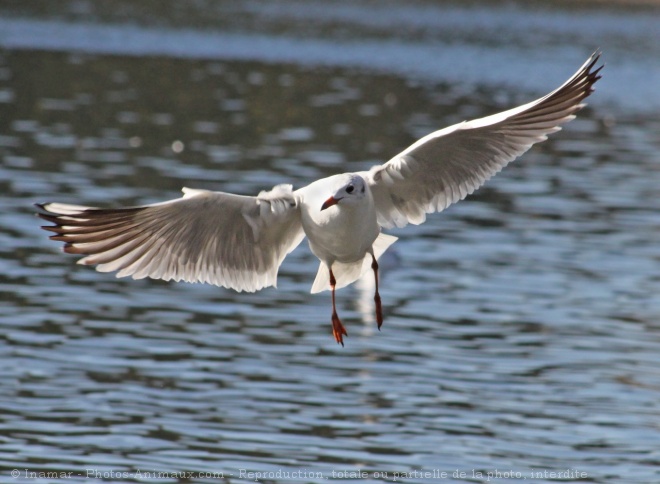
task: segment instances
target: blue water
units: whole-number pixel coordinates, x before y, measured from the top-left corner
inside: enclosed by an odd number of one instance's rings
[[[0,6],[0,228],[0,474],[4,482],[325,482],[531,482],[654,483],[660,481],[660,298],[660,122],[658,10],[609,6],[536,8],[497,3],[441,6],[428,2],[390,2],[380,10],[367,2],[328,4],[317,2],[199,2],[184,11],[144,4],[79,1],[41,10],[24,6]],[[283,181],[298,187],[332,173],[362,169],[384,161],[427,132],[467,118],[490,114],[546,93],[566,78],[598,47],[607,65],[587,108],[572,123],[497,176],[473,196],[421,225],[391,232],[400,238],[383,261],[384,327],[376,330],[369,279],[338,292],[339,311],[350,334],[343,349],[331,337],[329,294],[309,295],[318,262],[304,245],[285,259],[277,287],[248,295],[210,286],[118,279],[78,265],[41,231],[31,204],[50,200],[112,207],[177,198],[183,185],[252,195]]]

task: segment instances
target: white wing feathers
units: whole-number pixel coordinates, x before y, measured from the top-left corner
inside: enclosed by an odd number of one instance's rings
[[[40,217],[57,225],[43,228],[56,233],[51,239],[65,242],[64,252],[87,255],[77,263],[97,266],[97,270],[103,272],[119,271],[117,277],[131,276],[135,279],[148,277],[156,279],[209,283],[241,291],[253,291],[276,285],[277,271],[285,256],[300,244],[304,237],[298,204],[290,185],[279,185],[269,192],[261,192],[256,198],[211,191],[184,189],[184,198],[145,206],[115,209],[100,209],[54,203],[41,205]]]
[[[425,221],[426,214],[442,210],[470,194],[509,163],[527,151],[533,144],[545,140],[548,134],[561,130],[560,125],[574,118],[574,114],[584,106],[582,102],[593,90],[593,85],[600,77],[597,73],[603,68],[593,69],[600,55],[596,52],[572,77],[556,90],[537,100],[510,110],[490,116],[457,124],[430,134],[415,143],[385,164],[374,167],[368,172],[362,174],[369,183],[374,199],[380,225],[387,228],[404,226],[410,223],[419,224]]]

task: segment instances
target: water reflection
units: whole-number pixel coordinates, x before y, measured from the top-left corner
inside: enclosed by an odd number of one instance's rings
[[[284,181],[300,185],[322,176],[383,161],[423,133],[466,117],[483,115],[506,107],[513,98],[500,90],[411,83],[399,77],[331,68],[314,69],[289,65],[17,51],[5,51],[0,58],[0,136],[3,244],[0,248],[1,311],[1,468],[74,472],[81,482],[89,469],[134,472],[138,469],[224,471],[231,482],[241,482],[238,469],[335,471],[482,470],[576,469],[588,473],[591,482],[657,482],[658,357],[659,207],[657,197],[660,118],[599,110],[597,98],[567,129],[511,167],[473,197],[422,225],[402,230],[381,286],[386,322],[378,333],[356,287],[338,292],[350,336],[343,350],[329,336],[328,294],[308,295],[318,263],[304,246],[295,252],[282,265],[279,289],[241,295],[215,287],[117,279],[76,265],[47,241],[31,214],[31,203],[47,199],[95,205],[136,204],[177,197],[181,185],[250,194]]]

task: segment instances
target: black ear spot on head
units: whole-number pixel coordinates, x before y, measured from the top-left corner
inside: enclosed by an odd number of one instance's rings
[[[365,193],[365,186],[363,185],[361,189],[361,193]]]

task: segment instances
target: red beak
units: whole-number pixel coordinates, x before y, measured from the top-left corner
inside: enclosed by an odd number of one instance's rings
[[[337,204],[341,199],[342,198],[336,198],[332,196],[326,200],[323,204],[321,208],[321,212],[322,211],[332,206]]]

